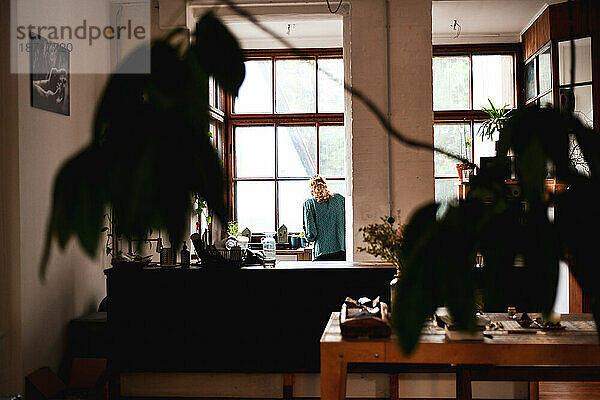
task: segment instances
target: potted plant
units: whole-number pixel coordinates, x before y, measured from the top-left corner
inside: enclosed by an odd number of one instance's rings
[[[291,234],[290,237],[290,245],[291,249],[297,249],[301,247],[302,247],[302,241],[301,234]]]
[[[300,247],[304,248],[308,247],[308,241],[306,239],[305,234],[304,232],[300,232],[299,236],[301,240],[300,245]]]
[[[505,105],[501,108],[496,108],[490,99],[488,99],[491,108],[482,107],[482,111],[488,115],[488,119],[482,123],[477,133],[481,138],[482,141],[486,139],[488,140],[497,142],[499,135],[503,128],[507,120],[512,109],[509,109],[507,105]]]
[[[220,220],[226,221],[228,214],[225,201],[225,181],[222,163],[210,140],[208,133],[208,80],[211,75],[227,93],[235,97],[244,78],[244,58],[236,40],[218,19],[209,12],[198,21],[191,42],[185,30],[177,30],[166,38],[154,42],[151,47],[151,74],[112,74],[98,105],[95,116],[92,141],[82,150],[75,154],[61,166],[55,178],[51,211],[40,270],[43,276],[49,258],[52,239],[56,238],[63,250],[71,236],[76,236],[87,255],[96,255],[105,209],[110,208],[117,232],[112,233],[130,239],[139,238],[151,230],[165,230],[173,247],[180,243],[191,214],[195,194],[205,200]],[[149,50],[144,48],[134,51],[121,68],[128,69]]]

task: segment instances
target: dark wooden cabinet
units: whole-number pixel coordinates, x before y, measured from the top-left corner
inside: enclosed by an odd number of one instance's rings
[[[523,42],[523,52],[524,60],[528,60],[532,56],[550,40],[550,12],[548,7],[535,21],[523,34],[522,40]]]
[[[552,105],[557,109],[569,109],[582,117],[583,122],[593,127],[596,131],[600,133],[600,105],[598,101],[600,95],[600,2],[596,0],[574,0],[550,5],[523,34],[523,56],[525,64],[525,82],[523,94],[526,104]],[[582,63],[589,65],[589,74],[585,77],[575,77],[575,82],[570,82],[570,39],[574,39],[576,47],[585,41],[590,57],[579,58],[582,53],[576,53],[576,61],[580,67]],[[590,311],[591,300],[585,297],[575,279],[571,275],[569,287],[569,296],[570,312],[578,313]],[[541,84],[543,73],[547,72],[548,62],[540,62],[543,56],[550,57],[551,88]],[[561,51],[565,51],[562,56],[566,59],[561,61]],[[560,80],[561,74],[568,78]]]

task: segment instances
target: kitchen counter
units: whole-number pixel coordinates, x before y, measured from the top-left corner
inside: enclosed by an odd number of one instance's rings
[[[108,299],[108,330],[112,341],[109,358],[116,371],[279,372],[317,372],[319,368],[319,338],[331,312],[339,310],[347,295],[354,298],[381,296],[385,301],[389,300],[389,283],[395,272],[394,266],[377,263],[367,264],[336,262],[293,262],[279,261],[273,269],[260,266],[245,267],[238,270],[166,267],[150,267],[138,270],[120,270],[113,268],[106,270]],[[290,346],[290,339],[296,345]]]

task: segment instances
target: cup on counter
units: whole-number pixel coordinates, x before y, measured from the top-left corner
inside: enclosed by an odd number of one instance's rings
[[[297,249],[300,247],[301,247],[302,242],[300,237],[298,236],[291,236],[290,239],[290,243],[291,249]]]

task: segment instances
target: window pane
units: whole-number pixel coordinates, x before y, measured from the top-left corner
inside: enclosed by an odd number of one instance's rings
[[[537,95],[537,91],[535,73],[535,69],[536,61],[535,59],[528,63],[525,67],[525,88],[526,100],[529,100],[533,98]]]
[[[544,52],[540,54],[538,58],[539,66],[539,78],[540,94],[552,88],[552,68],[551,61],[550,48]]]
[[[438,218],[443,215],[448,205],[454,202],[458,201],[458,186],[459,182],[458,179],[435,179],[435,201],[441,204],[437,214]]]
[[[552,106],[553,104],[553,94],[554,93],[550,92],[545,95],[541,97],[540,96],[539,102],[540,100],[540,107]]]
[[[344,196],[346,195],[346,184],[345,180],[334,180],[328,179],[327,182],[328,190],[332,193],[338,193]]]
[[[213,77],[212,76],[208,79],[209,105],[215,107],[216,107],[215,98],[216,100],[216,95],[215,82]]]
[[[475,132],[473,144],[474,161],[477,166],[480,166],[480,157],[491,157],[495,156],[495,141],[486,137],[483,137],[477,134],[482,124],[483,123],[474,123],[474,132]]]
[[[470,124],[440,124],[434,126],[434,147],[448,151],[454,154],[464,157],[469,158],[470,152],[466,145],[466,141],[470,138]],[[434,158],[434,177],[458,177],[456,165],[459,161],[436,152]]]
[[[216,98],[216,108],[222,111],[224,111],[223,102],[223,91],[222,87],[218,84],[216,84],[216,94],[215,92]]]
[[[273,126],[258,126],[254,127],[236,127],[234,132],[235,138],[235,165],[237,177],[274,177],[275,161],[275,134]]]
[[[315,60],[276,60],[276,113],[315,113],[316,103]]]
[[[213,146],[216,147],[217,147],[217,134],[216,121],[214,120],[210,120],[209,123],[209,133],[211,136],[210,140]]]
[[[252,232],[275,232],[275,183],[271,181],[267,182],[253,181],[243,182],[241,181],[236,183],[236,207],[238,224],[240,231],[247,227]]]
[[[470,73],[469,58],[463,56],[459,57],[433,57],[433,110],[462,110],[469,109],[469,79]]]
[[[319,170],[321,175],[335,177],[345,177],[345,129],[343,125],[341,126],[320,126],[319,129]]]
[[[582,123],[591,129],[593,129],[593,113],[592,90],[592,85],[585,85],[583,86],[578,86],[571,89],[561,89],[561,98],[563,93],[567,91],[572,90],[574,94],[574,104],[573,111],[574,115],[580,119]]]
[[[272,65],[270,60],[253,60],[245,62],[246,73],[244,81],[239,91],[238,97],[234,100],[234,113],[272,113]]]
[[[344,70],[343,59],[318,59],[318,111],[321,113],[340,113],[344,112],[344,89],[343,85],[344,79]]]
[[[509,55],[473,55],[472,59],[473,65],[473,109],[490,108],[488,100],[491,100],[495,107],[499,107],[508,106],[512,108],[514,105],[513,57]]]
[[[589,166],[586,161],[579,145],[576,139],[575,135],[571,134],[569,137],[569,158],[571,165],[576,171],[585,176],[590,176],[590,171]]]
[[[316,126],[279,126],[277,131],[278,139],[278,177],[310,177],[316,173],[316,155],[317,149]]]
[[[303,202],[310,197],[310,187],[308,179],[301,181],[281,181],[278,183],[279,211],[279,225],[285,224],[289,232],[302,232],[303,206]]]
[[[590,37],[585,38],[574,40],[575,48],[575,83],[587,82],[592,80],[591,39]],[[558,43],[559,53],[559,80],[561,85],[571,83],[571,50],[570,41],[564,41]]]

